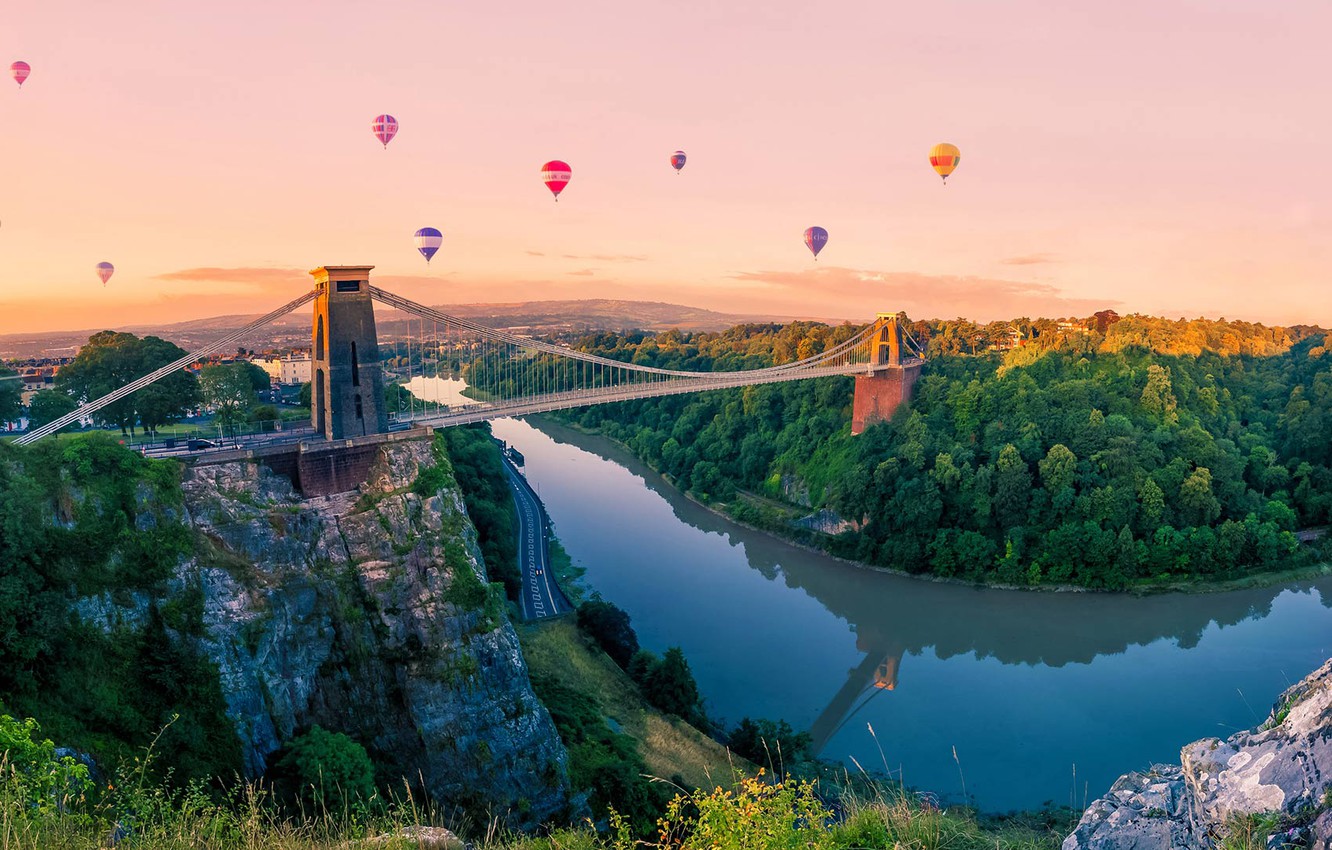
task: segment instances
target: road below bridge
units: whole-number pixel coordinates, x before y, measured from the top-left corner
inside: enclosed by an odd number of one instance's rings
[[[520,604],[524,620],[533,621],[570,613],[571,607],[550,575],[549,538],[550,534],[549,521],[537,495],[507,455],[502,460],[516,505],[517,527],[517,549],[521,580]]]

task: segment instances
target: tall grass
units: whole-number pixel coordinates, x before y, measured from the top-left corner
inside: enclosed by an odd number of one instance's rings
[[[480,850],[843,850],[1054,850],[1059,837],[1028,828],[985,829],[968,808],[946,809],[894,782],[845,772],[820,779],[799,779],[759,769],[757,775],[735,771],[730,782],[689,791],[679,787],[648,839],[635,840],[628,819],[613,811],[600,830],[590,822],[536,836],[508,832],[496,818],[484,823],[450,823],[435,806],[418,802],[407,782],[392,799],[362,799],[339,793],[301,798],[345,801],[339,809],[316,803],[316,810],[294,809],[257,781],[215,788],[196,782],[176,790],[152,769],[155,740],[141,756],[121,766],[109,782],[93,783],[86,769],[67,758],[56,758],[49,742],[29,739],[36,726],[10,724],[9,748],[0,757],[0,850],[93,850],[111,845],[128,850],[388,850],[460,848],[459,842],[443,843],[434,827],[449,827],[469,837]]]
[[[838,789],[835,797],[812,781],[771,779],[765,776],[739,778],[730,786],[678,794],[659,823],[657,835],[636,842],[618,817],[611,815],[610,828],[597,831],[589,824],[535,836],[510,833],[492,823],[457,830],[469,834],[477,850],[683,850],[706,847],[721,850],[774,850],[790,848],[826,850],[1054,850],[1058,837],[1025,829],[987,830],[966,810],[944,810],[896,787],[857,785],[856,790]],[[101,850],[113,841],[119,848],[165,850],[401,850],[447,846],[414,837],[419,827],[442,825],[437,811],[403,798],[370,815],[366,810],[289,815],[260,784],[242,784],[221,799],[196,786],[176,795],[152,784],[123,793],[113,787],[100,803],[43,812],[9,789],[0,792],[0,850]]]

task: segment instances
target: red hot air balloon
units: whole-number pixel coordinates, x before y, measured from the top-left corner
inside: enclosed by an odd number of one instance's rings
[[[553,160],[542,165],[542,180],[558,201],[558,196],[571,179],[572,173],[569,165],[563,161]]]
[[[681,150],[677,150],[671,155],[670,162],[673,168],[679,173],[686,163],[686,156],[685,152]]]
[[[375,118],[372,124],[372,130],[377,139],[381,141],[386,150],[388,143],[394,138],[398,131],[398,122],[392,115],[386,114],[381,114]]]
[[[27,62],[19,60],[12,63],[10,67],[11,73],[20,88],[31,73],[31,67]]]
[[[105,286],[115,271],[114,266],[109,262],[104,261],[98,263],[95,268],[97,275]]]
[[[819,253],[826,244],[828,240],[828,233],[823,227],[813,226],[806,229],[804,233],[804,242],[813,254],[816,260]]]

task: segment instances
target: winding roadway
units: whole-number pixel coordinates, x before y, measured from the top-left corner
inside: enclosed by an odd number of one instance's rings
[[[517,469],[508,456],[504,455],[503,464],[516,505],[518,533],[517,546],[522,586],[520,601],[524,619],[530,621],[543,619],[569,613],[568,604],[550,576],[548,543],[549,537],[548,520],[537,496],[526,479]]]

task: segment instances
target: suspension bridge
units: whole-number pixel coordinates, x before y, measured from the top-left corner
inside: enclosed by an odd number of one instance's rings
[[[666,369],[604,357],[492,327],[417,303],[369,284],[372,266],[324,266],[312,271],[316,288],[234,331],[97,399],[85,399],[77,409],[16,439],[16,444],[27,445],[86,419],[108,405],[212,355],[229,350],[259,328],[313,303],[311,421],[316,435],[332,442],[388,433],[392,423],[435,428],[613,402],[832,376],[856,376],[853,434],[889,417],[909,397],[924,358],[902,324],[902,313],[882,313],[863,329],[823,350],[793,362],[761,368],[730,371],[686,371]],[[464,380],[469,390],[466,402],[408,395],[400,409],[388,410],[384,389],[388,370],[394,379],[411,383],[417,378]],[[412,331],[391,348],[379,343],[374,310],[375,302],[405,315]]]

